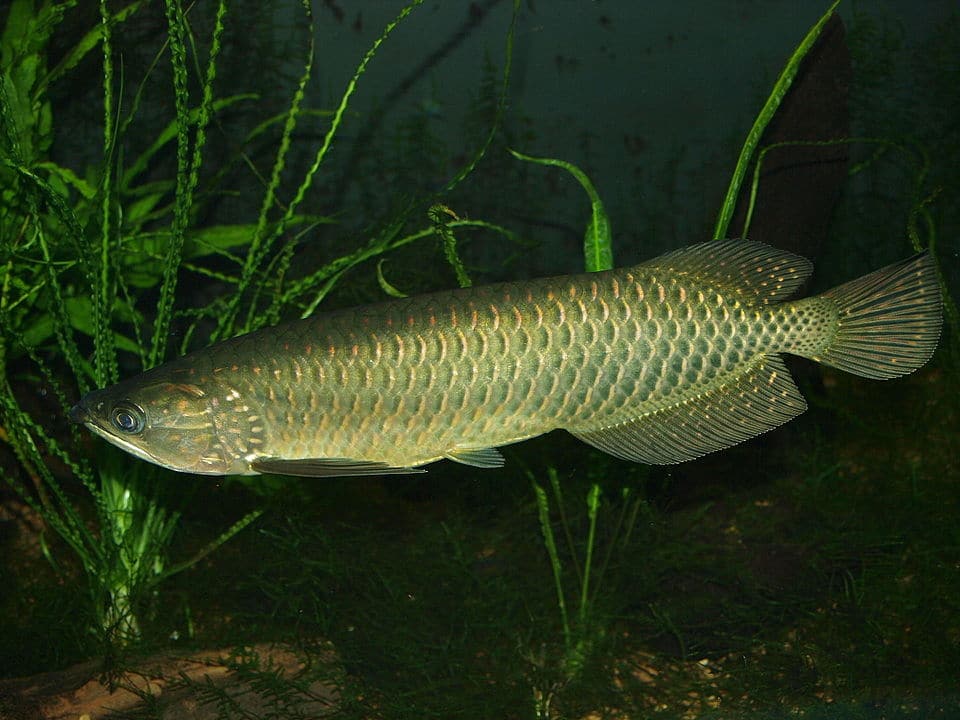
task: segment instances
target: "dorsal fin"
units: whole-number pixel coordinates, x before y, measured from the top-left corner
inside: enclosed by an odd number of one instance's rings
[[[813,266],[806,258],[754,241],[733,239],[706,242],[678,249],[643,263],[638,267],[666,269],[677,275],[687,276],[699,282],[715,286],[726,294],[753,305],[784,301],[792,296],[812,272]]]

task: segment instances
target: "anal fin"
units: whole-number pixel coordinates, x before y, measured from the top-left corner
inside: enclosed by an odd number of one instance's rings
[[[576,437],[616,457],[649,464],[671,464],[686,461],[739,443],[781,425],[804,411],[806,403],[779,356],[764,356],[729,381],[672,405],[615,425],[587,429],[567,428]]]

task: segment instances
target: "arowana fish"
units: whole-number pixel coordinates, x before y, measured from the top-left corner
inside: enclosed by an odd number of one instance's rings
[[[810,298],[788,300],[813,270],[808,260],[756,242],[729,240],[694,245],[629,268],[447,291],[330,312],[223,341],[81,398],[69,417],[137,457],[174,470],[211,475],[273,473],[309,476],[360,475],[410,472],[444,458],[479,467],[501,467],[503,459],[497,448],[561,428],[609,454],[642,463],[677,463],[739,443],[791,420],[807,407],[779,354],[790,353],[869,378],[892,378],[913,372],[933,355],[942,325],[941,296],[931,255],[923,253]]]

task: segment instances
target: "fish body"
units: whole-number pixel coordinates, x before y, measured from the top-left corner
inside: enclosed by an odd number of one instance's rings
[[[216,475],[272,472],[311,476],[410,472],[444,458],[482,467],[503,465],[497,448],[560,428],[617,457],[653,464],[679,463],[735,444],[777,426],[801,413],[806,407],[779,354],[792,353],[866,377],[884,379],[906,374],[925,364],[936,347],[942,322],[939,286],[932,258],[924,253],[814,297],[789,300],[813,269],[807,260],[753,241],[716,241],[681,249],[630,268],[447,291],[326,313],[224,341],[83,397],[70,417],[134,455],[174,470]]]

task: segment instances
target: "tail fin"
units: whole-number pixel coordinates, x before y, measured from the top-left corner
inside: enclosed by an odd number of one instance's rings
[[[907,374],[923,366],[933,354],[939,338],[942,322],[941,294],[934,262],[929,253],[924,253],[856,279],[824,293],[821,297],[833,300],[839,309],[837,334],[817,360],[845,371],[869,378],[887,379]]]

